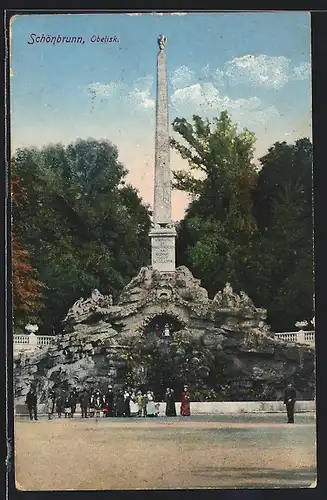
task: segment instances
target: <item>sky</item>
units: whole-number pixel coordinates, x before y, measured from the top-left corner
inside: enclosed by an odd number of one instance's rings
[[[50,143],[68,144],[79,138],[108,139],[118,147],[120,160],[129,171],[128,181],[135,186],[146,203],[153,204],[156,77],[157,38],[161,33],[167,37],[167,65],[170,124],[176,116],[190,119],[194,113],[211,119],[225,109],[240,129],[246,127],[255,133],[257,138],[255,154],[256,161],[276,141],[294,142],[299,137],[311,137],[311,98],[310,21],[309,12],[282,12],[243,13],[79,14],[44,14],[15,16],[11,23],[10,77],[12,151],[22,147],[41,147]],[[175,221],[182,218],[188,202],[187,194],[174,191],[172,197],[172,213]],[[188,164],[172,150],[171,169],[188,168]],[[81,43],[53,41],[57,34],[61,37],[80,37]],[[112,42],[93,41],[98,37],[112,37]]]

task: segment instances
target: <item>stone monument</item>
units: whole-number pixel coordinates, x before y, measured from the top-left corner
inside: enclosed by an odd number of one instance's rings
[[[151,243],[151,260],[152,268],[161,272],[171,272],[175,271],[175,245],[176,231],[172,221],[171,210],[171,184],[169,130],[168,97],[167,79],[166,70],[166,57],[165,48],[167,40],[162,34],[158,39],[159,51],[157,57],[157,86],[156,109],[155,161],[154,188],[154,204],[153,227],[150,233]]]
[[[14,366],[15,402],[24,402],[31,382],[36,386],[40,401],[45,401],[49,389],[76,387],[107,387],[109,383],[120,387],[126,385],[127,375],[132,377],[132,385],[146,384],[148,374],[160,359],[152,354],[164,352],[166,368],[176,378],[176,366],[191,364],[187,370],[192,384],[202,390],[214,388],[221,400],[273,400],[280,397],[286,380],[293,376],[297,387],[304,397],[311,398],[314,392],[314,349],[309,346],[292,344],[276,339],[265,322],[266,311],[255,306],[250,298],[242,291],[236,293],[229,282],[212,299],[186,266],[175,267],[175,229],[171,219],[171,179],[169,160],[168,102],[166,70],[165,36],[158,37],[159,50],[157,61],[157,95],[155,161],[154,224],[151,233],[152,261],[150,266],[141,268],[138,274],[124,287],[115,303],[111,295],[103,295],[97,290],[92,290],[91,297],[78,299],[67,312],[61,334],[57,335],[53,344],[16,361]],[[180,386],[186,382],[183,373],[178,374]],[[165,331],[171,338],[172,342],[166,342]],[[163,334],[159,339],[155,332],[159,329]],[[184,347],[193,353],[183,351]]]

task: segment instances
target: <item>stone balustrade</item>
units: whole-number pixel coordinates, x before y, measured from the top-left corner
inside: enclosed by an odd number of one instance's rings
[[[35,335],[33,332],[29,334],[17,334],[13,335],[13,349],[14,353],[24,352],[36,350],[38,348],[43,348],[48,346],[52,344],[54,340],[54,336],[39,335]],[[279,339],[286,342],[293,343],[305,344],[313,346],[315,345],[315,331],[305,331],[301,330],[294,332],[279,332],[274,335]]]
[[[13,351],[14,355],[27,352],[30,352],[40,348],[45,348],[53,343],[55,336],[37,335],[33,334],[35,333],[31,333],[29,334],[13,334]]]
[[[291,343],[307,344],[313,346],[315,345],[315,332],[313,331],[307,331],[299,330],[301,331],[291,332],[285,332],[275,333],[275,336],[281,340]]]

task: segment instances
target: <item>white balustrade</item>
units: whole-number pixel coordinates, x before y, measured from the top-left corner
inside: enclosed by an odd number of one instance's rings
[[[275,333],[275,337],[283,341],[292,343],[296,343],[314,345],[315,343],[315,332],[313,331],[307,331],[299,330],[301,331],[293,332],[281,332]]]
[[[55,338],[54,336],[36,335],[32,332],[29,334],[13,334],[13,352],[14,356],[16,356],[25,353],[29,353],[34,351],[38,349],[45,349],[52,344]]]

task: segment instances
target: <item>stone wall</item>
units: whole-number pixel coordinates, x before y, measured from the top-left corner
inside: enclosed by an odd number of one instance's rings
[[[260,402],[254,401],[250,401],[246,402],[191,402],[191,415],[213,415],[226,414],[233,415],[238,414],[269,413],[285,413],[285,406],[282,401],[264,401]],[[316,409],[315,401],[296,401],[295,413],[315,413]],[[21,404],[16,406],[16,415],[27,415],[27,407]],[[165,416],[165,403],[160,402],[159,416]],[[44,404],[39,405],[39,414],[46,414],[46,408]],[[176,402],[176,412],[179,416],[181,402]],[[77,409],[77,415],[81,412],[78,404]]]

